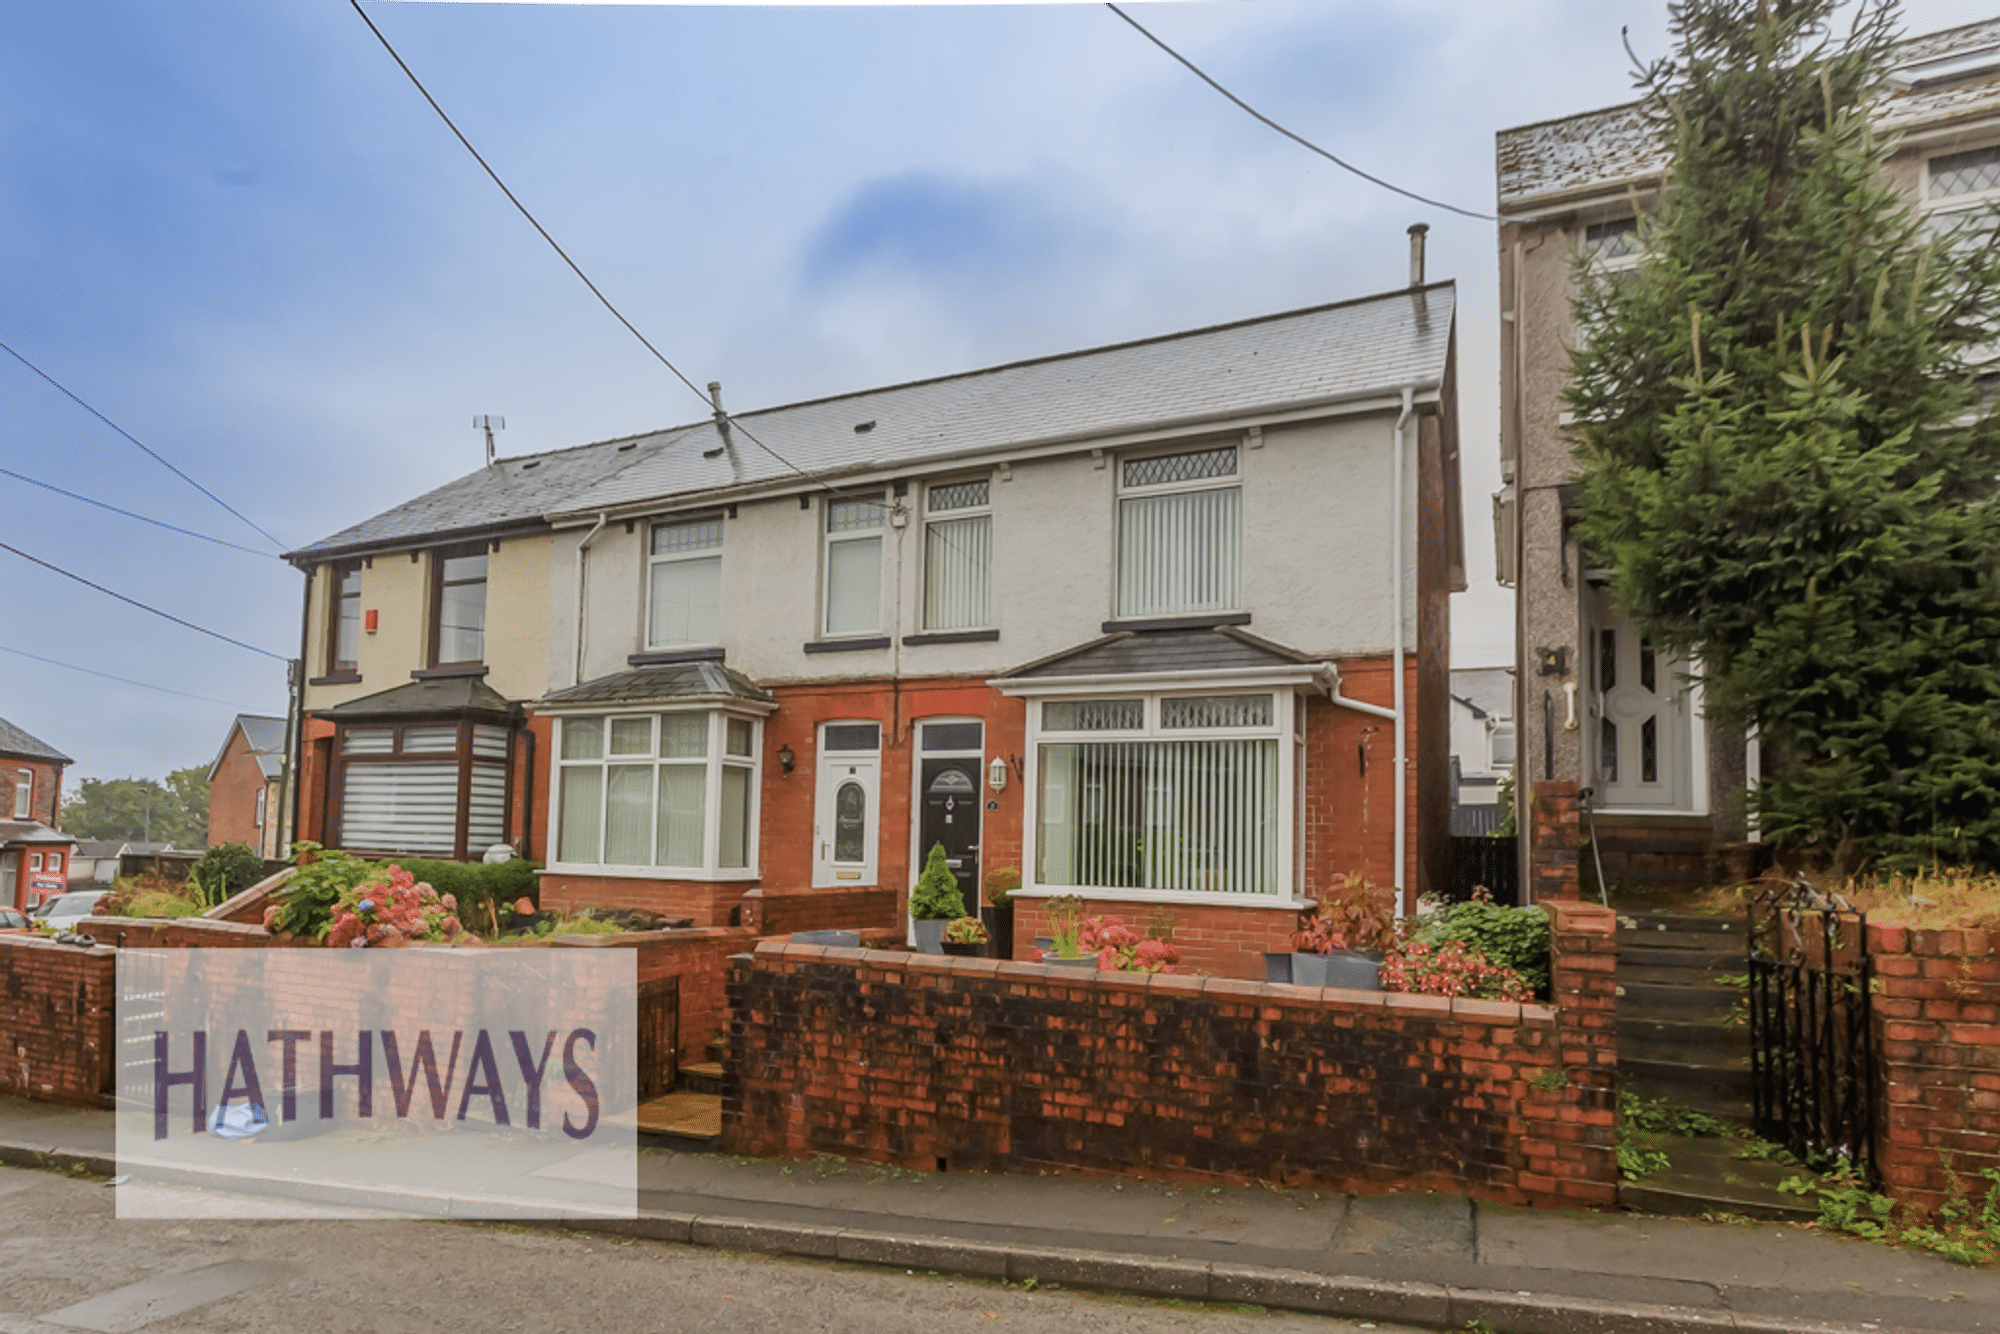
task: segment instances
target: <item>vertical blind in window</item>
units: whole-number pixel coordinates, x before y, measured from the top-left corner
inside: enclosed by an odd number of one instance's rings
[[[749,720],[693,712],[562,720],[557,803],[556,855],[558,862],[587,865],[654,867],[692,873],[751,868],[756,790],[756,726]]]
[[[1041,796],[1037,882],[1052,886],[1262,894],[1277,894],[1278,748],[1275,739],[1044,744],[1040,749]]]
[[[1121,500],[1119,519],[1119,615],[1136,618],[1170,616],[1236,609],[1240,598],[1240,489],[1233,488],[1130,497]]]
[[[720,643],[720,582],[723,521],[718,517],[654,525],[651,538],[651,579],[648,637],[651,646],[706,645]]]
[[[883,505],[879,496],[856,500],[830,499],[827,503],[826,602],[826,633],[831,635],[860,634],[881,629],[881,578]]]
[[[924,628],[933,632],[983,628],[990,624],[991,515],[966,512],[985,508],[990,502],[990,482],[983,479],[930,487],[927,506],[932,517],[925,531]]]

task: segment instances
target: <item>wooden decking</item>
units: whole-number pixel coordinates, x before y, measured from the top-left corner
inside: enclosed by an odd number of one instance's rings
[[[660,1136],[674,1141],[713,1144],[721,1135],[721,1098],[712,1094],[684,1091],[676,1091],[655,1098],[640,1104],[637,1122],[641,1136]]]

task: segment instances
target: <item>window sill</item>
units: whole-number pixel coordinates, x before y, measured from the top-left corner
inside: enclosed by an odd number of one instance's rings
[[[1193,630],[1211,629],[1222,626],[1239,626],[1251,624],[1252,616],[1247,612],[1234,612],[1175,617],[1135,619],[1113,619],[1102,622],[1102,633],[1109,634],[1121,632]]]
[[[603,878],[714,883],[753,883],[762,878],[757,870],[721,870],[713,872],[697,870],[677,870],[670,868],[611,865],[552,863],[537,871],[537,876],[570,875]]]
[[[415,680],[452,679],[473,677],[482,678],[488,674],[489,667],[483,663],[443,665],[426,669],[411,670],[410,677]]]
[[[836,653],[878,650],[890,648],[892,642],[888,635],[854,639],[813,641],[803,644],[803,651],[810,654]]]
[[[306,684],[313,687],[340,685],[359,683],[364,679],[359,672],[336,672],[320,677],[310,678]]]
[[[942,632],[929,632],[903,636],[901,643],[906,646],[998,642],[1001,633],[995,629]]]
[[[628,666],[635,668],[705,662],[724,662],[726,651],[723,647],[707,647],[672,650],[647,651],[628,655]]]
[[[1065,895],[1074,895],[1093,901],[1167,905],[1182,904],[1301,912],[1314,910],[1318,905],[1316,900],[1247,893],[1177,891],[1074,887],[1025,886],[1012,894],[1013,898],[1045,900]]]

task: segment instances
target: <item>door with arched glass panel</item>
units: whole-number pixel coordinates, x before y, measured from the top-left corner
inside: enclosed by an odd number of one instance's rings
[[[820,728],[814,834],[814,885],[818,887],[877,884],[881,727],[875,722],[826,723]]]

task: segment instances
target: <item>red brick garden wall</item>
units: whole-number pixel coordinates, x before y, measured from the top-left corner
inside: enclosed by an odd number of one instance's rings
[[[1181,953],[1180,973],[1208,972],[1222,977],[1261,982],[1265,976],[1264,952],[1290,952],[1301,914],[1295,909],[1176,904],[1164,908],[1172,923],[1172,943]],[[1022,961],[1039,961],[1035,938],[1051,934],[1043,914],[1046,899],[1014,897],[1014,959]],[[1104,915],[1119,916],[1130,926],[1144,931],[1150,924],[1155,905],[1085,899],[1085,917]]]
[[[673,919],[690,918],[697,927],[727,926],[755,881],[715,882],[646,878],[578,875],[545,871],[540,874],[538,902],[541,909],[573,911],[588,908],[639,909]]]
[[[1577,954],[1557,962],[1556,990],[1567,1008],[1302,988],[1194,976],[1069,972],[1041,965],[765,943],[737,966],[730,985],[735,1018],[725,1079],[724,1146],[728,1152],[777,1156],[832,1153],[930,1170],[1050,1169],[1234,1181],[1264,1180],[1342,1190],[1441,1189],[1503,1201],[1563,1205],[1615,1203],[1611,914],[1580,905],[1558,918],[1557,945]]]
[[[707,1059],[702,1050],[710,1040],[724,1034],[728,1023],[726,988],[729,972],[728,958],[752,947],[755,937],[748,929],[714,928],[655,933],[632,933],[622,936],[576,936],[559,938],[550,943],[559,948],[629,948],[637,950],[637,981],[642,984],[665,976],[678,976],[680,1050],[683,1063]]]
[[[854,889],[831,888],[790,891],[754,890],[745,896],[743,925],[762,935],[786,935],[792,932],[819,929],[881,930],[902,933],[905,921],[901,893],[893,888],[879,886]]]
[[[91,1105],[112,1087],[113,1024],[115,1009],[113,949],[59,945],[36,936],[0,936],[0,1069],[0,1094],[68,1104]]]
[[[1983,1198],[1988,1185],[1980,1173],[2000,1167],[2000,932],[1925,930],[1869,926],[1869,946],[1878,983],[1871,1011],[1878,1073],[1877,1158],[1885,1185],[1899,1201],[1931,1209],[1947,1202],[1954,1191],[1954,1175],[1975,1200]]]

